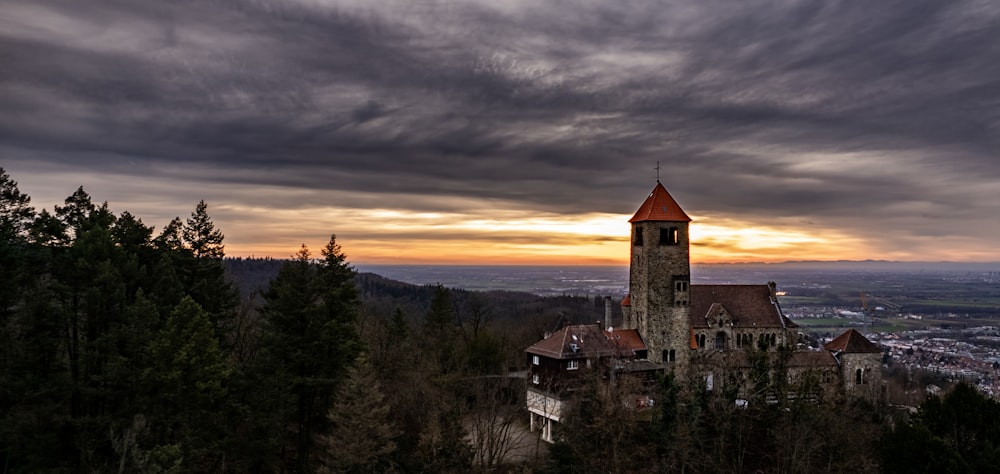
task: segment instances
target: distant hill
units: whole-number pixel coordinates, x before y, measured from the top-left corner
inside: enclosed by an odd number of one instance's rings
[[[605,310],[604,299],[600,297],[570,295],[542,296],[528,292],[502,290],[472,291],[448,286],[457,317],[460,321],[474,316],[486,316],[493,324],[517,328],[517,332],[528,330],[532,342],[540,336],[543,326],[562,318],[574,324],[595,322],[603,319]],[[429,310],[437,284],[414,284],[393,280],[371,272],[359,272],[356,279],[363,306],[363,313],[385,316],[399,309],[413,321],[419,321]],[[262,303],[261,295],[267,288],[269,283],[278,273],[285,260],[265,258],[227,258],[225,264],[227,277],[236,285],[244,299],[253,298],[258,305]],[[618,322],[621,318],[621,310],[617,298],[612,306],[613,319]]]

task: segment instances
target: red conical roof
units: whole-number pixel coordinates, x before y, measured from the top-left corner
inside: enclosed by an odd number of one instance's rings
[[[691,218],[684,212],[658,180],[657,184],[635,214],[629,221],[630,223],[646,221],[667,221],[690,222]]]

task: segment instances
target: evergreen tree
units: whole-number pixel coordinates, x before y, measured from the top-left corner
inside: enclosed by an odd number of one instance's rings
[[[423,329],[423,348],[426,355],[430,355],[438,374],[446,374],[457,369],[459,364],[456,355],[456,342],[455,313],[449,290],[438,283],[432,298],[430,309],[425,318]]]
[[[1000,423],[1000,403],[988,398],[966,383],[960,383],[949,393],[942,398],[931,396],[920,406],[917,416],[907,423],[899,423],[884,434],[880,443],[880,453],[883,473],[924,472],[992,472],[1000,462]]]
[[[30,225],[28,229],[28,238],[29,242],[40,246],[51,247],[66,245],[69,239],[66,225],[54,215],[43,209],[35,218]]]
[[[187,267],[182,275],[187,278],[187,293],[211,315],[214,325],[221,336],[232,312],[238,304],[238,293],[226,279],[222,260],[224,255],[223,234],[214,225],[207,213],[207,205],[201,200],[181,230],[186,249],[193,260],[183,260]]]
[[[333,235],[323,251],[324,258],[318,265],[313,262],[308,249],[304,244],[293,260],[284,265],[264,296],[265,304],[262,310],[265,320],[262,344],[268,356],[274,359],[281,372],[275,379],[288,378],[295,407],[289,410],[291,421],[296,426],[295,456],[294,469],[298,472],[306,472],[312,469],[312,455],[315,438],[325,426],[326,412],[331,405],[331,397],[352,361],[356,358],[361,346],[356,327],[357,292],[353,285],[354,271],[349,265]]]
[[[149,344],[148,351],[151,363],[144,377],[148,396],[152,397],[149,417],[154,436],[155,450],[177,446],[185,469],[197,471],[213,470],[219,464],[220,440],[224,435],[221,428],[224,424],[221,414],[227,392],[228,379],[231,372],[219,347],[207,313],[191,297],[185,297],[170,314],[163,328]]]
[[[206,203],[202,200],[198,204],[195,210],[187,220],[181,232],[184,240],[196,259],[220,259],[224,257],[223,233],[215,228],[214,224],[208,215]]]
[[[183,223],[179,217],[175,217],[163,228],[158,236],[154,239],[154,243],[157,249],[166,252],[172,251],[177,252],[185,251],[183,233]]]
[[[0,373],[0,465],[12,472],[39,472],[51,470],[71,470],[72,448],[66,444],[72,432],[69,408],[71,385],[65,361],[64,322],[51,287],[36,279],[22,289],[22,303],[3,327],[4,343],[0,347],[3,369]],[[62,453],[60,457],[51,454]]]
[[[0,168],[0,242],[10,241],[16,238],[24,238],[31,223],[35,216],[34,208],[30,206],[30,197],[26,194],[22,193],[17,186],[17,182],[12,179],[1,166]]]
[[[20,192],[15,181],[0,166],[0,331],[6,319],[19,297],[22,280],[22,266],[26,260],[27,233],[35,216],[34,208],[29,205],[30,197]]]
[[[90,227],[91,215],[96,209],[89,194],[85,192],[81,185],[71,196],[66,198],[62,207],[58,206],[55,207],[56,215],[64,224],[78,236],[83,231]]]
[[[336,401],[327,416],[331,424],[331,433],[320,437],[322,465],[319,472],[354,473],[381,473],[393,470],[389,457],[396,449],[395,438],[400,434],[395,426],[391,409],[374,370],[362,354],[350,370],[342,386],[338,389]]]

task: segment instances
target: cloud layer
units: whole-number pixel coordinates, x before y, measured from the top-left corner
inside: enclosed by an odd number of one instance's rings
[[[336,232],[364,245],[420,239],[467,240],[497,247],[537,239],[543,252],[557,252],[559,231],[501,225],[531,217],[570,224],[633,212],[654,183],[658,160],[662,181],[700,225],[811,236],[794,257],[972,260],[1000,260],[994,237],[1000,233],[1000,7],[989,1],[620,1],[226,1],[172,2],[11,0],[0,11],[0,162],[40,205],[50,206],[82,184],[95,196],[159,224],[206,198],[231,243],[246,252]],[[726,249],[747,237],[726,238],[719,232],[702,246]],[[734,260],[774,259],[768,252],[743,249]],[[281,240],[264,231],[267,218],[284,224]],[[629,229],[623,225],[589,237],[621,238]],[[484,218],[482,228],[454,224]]]

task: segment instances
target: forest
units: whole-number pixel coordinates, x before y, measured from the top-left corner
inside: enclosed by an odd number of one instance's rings
[[[580,297],[545,297],[513,292],[472,292],[442,287],[410,285],[355,271],[333,233],[318,253],[304,246],[289,251],[289,259],[226,259],[223,232],[214,225],[204,201],[158,230],[127,211],[115,213],[80,188],[51,210],[35,210],[12,176],[0,171],[0,473],[71,472],[168,473],[193,472],[893,472],[982,472],[1000,461],[1000,407],[963,384],[942,398],[930,397],[911,413],[885,404],[857,402],[837,405],[790,399],[739,407],[725,394],[694,390],[668,376],[658,381],[656,408],[641,413],[627,408],[621,388],[597,374],[576,393],[576,407],[552,447],[525,436],[524,379],[512,375],[526,366],[524,351],[554,321],[591,322],[603,317],[603,301]],[[515,442],[540,448],[527,457],[511,458]],[[761,384],[781,385],[783,376],[765,370]]]

